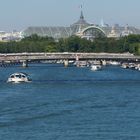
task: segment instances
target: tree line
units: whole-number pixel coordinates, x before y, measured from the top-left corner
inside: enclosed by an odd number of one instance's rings
[[[76,36],[72,36],[68,38],[60,38],[60,39],[56,41],[54,38],[46,36],[47,37],[42,37],[35,34],[28,37],[26,37],[17,42],[16,41],[4,42],[0,42],[0,53],[13,53],[32,52],[97,52],[118,53],[130,52],[131,53],[138,55],[140,55],[140,35],[131,35],[119,38],[119,39],[103,37],[95,38],[94,41],[89,40],[82,38],[80,38]]]

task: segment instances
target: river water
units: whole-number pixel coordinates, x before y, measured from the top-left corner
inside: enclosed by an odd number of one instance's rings
[[[105,67],[100,71],[93,72],[88,68],[79,68],[71,66],[72,67],[65,68],[60,64],[30,64],[29,67],[24,69],[19,66],[15,66],[4,68],[0,68],[0,140],[140,140],[140,71],[125,69],[115,66],[109,66]],[[32,83],[25,83],[17,84],[5,83],[10,73],[19,72],[27,72],[32,78]]]

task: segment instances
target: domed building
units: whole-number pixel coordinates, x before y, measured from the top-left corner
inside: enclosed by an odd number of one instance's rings
[[[55,38],[56,40],[60,38],[67,38],[73,35],[76,35],[82,38],[85,38],[93,40],[94,38],[104,36],[110,37],[114,31],[113,31],[111,26],[102,26],[91,24],[88,23],[84,18],[83,12],[82,10],[80,16],[79,20],[68,27],[58,26],[53,27],[51,26],[42,26],[32,27],[34,26],[29,27],[22,32],[22,34],[24,37],[29,36],[33,35],[31,34],[36,34],[40,36],[47,36]],[[124,30],[125,30],[126,32],[125,27],[116,26],[118,27],[114,27],[115,29],[115,33],[118,35],[116,36],[121,36]],[[129,27],[129,31],[130,29],[132,34],[133,31],[133,34],[140,34],[140,30],[134,27]],[[111,37],[116,37],[115,35]]]
[[[111,31],[107,36],[109,38],[119,38],[120,36],[120,34],[116,32],[115,27],[113,25]]]
[[[73,32],[74,34],[89,26],[92,24],[87,23],[85,19],[84,18],[83,12],[81,11],[80,19],[69,27],[73,30]]]

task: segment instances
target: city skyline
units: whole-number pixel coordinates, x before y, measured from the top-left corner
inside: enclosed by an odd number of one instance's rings
[[[9,31],[16,29],[17,30],[23,30],[28,27],[31,26],[68,26],[74,23],[79,18],[81,9],[81,5],[82,5],[82,9],[84,13],[85,20],[89,22],[90,23],[96,24],[100,24],[101,20],[103,19],[105,23],[109,24],[110,25],[119,24],[125,26],[126,24],[140,28],[140,24],[139,26],[140,21],[138,13],[139,13],[139,7],[140,1],[138,0],[122,0],[124,1],[118,0],[119,1],[111,0],[106,1],[96,0],[74,0],[70,1],[66,0],[62,0],[58,2],[57,0],[35,0],[37,1],[31,0],[23,0],[25,1],[19,0],[11,0],[13,1],[5,0],[1,0],[0,16],[1,18],[0,26],[0,30]]]

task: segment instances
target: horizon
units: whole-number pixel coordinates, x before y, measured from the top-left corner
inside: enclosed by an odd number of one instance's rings
[[[140,12],[139,7],[140,1],[136,0],[133,1],[129,0],[125,0],[123,1],[119,0],[117,1],[109,0],[106,2],[99,0],[88,0],[82,1],[84,0],[71,1],[61,0],[61,2],[59,2],[55,0],[35,0],[37,1],[31,0],[27,1],[27,0],[22,1],[18,0],[13,0],[9,2],[8,0],[3,0],[1,3],[2,7],[0,9],[0,14],[1,20],[0,27],[0,31],[12,31],[14,30],[21,31],[25,29],[30,26],[69,26],[74,23],[79,19],[81,10],[83,11],[85,20],[90,23],[99,25],[102,19],[105,23],[106,23],[112,26],[115,24],[119,24],[120,26],[124,26],[128,24],[129,26],[133,26],[137,28],[140,28],[139,22],[140,24],[139,13]],[[81,7],[82,4],[82,9]]]

